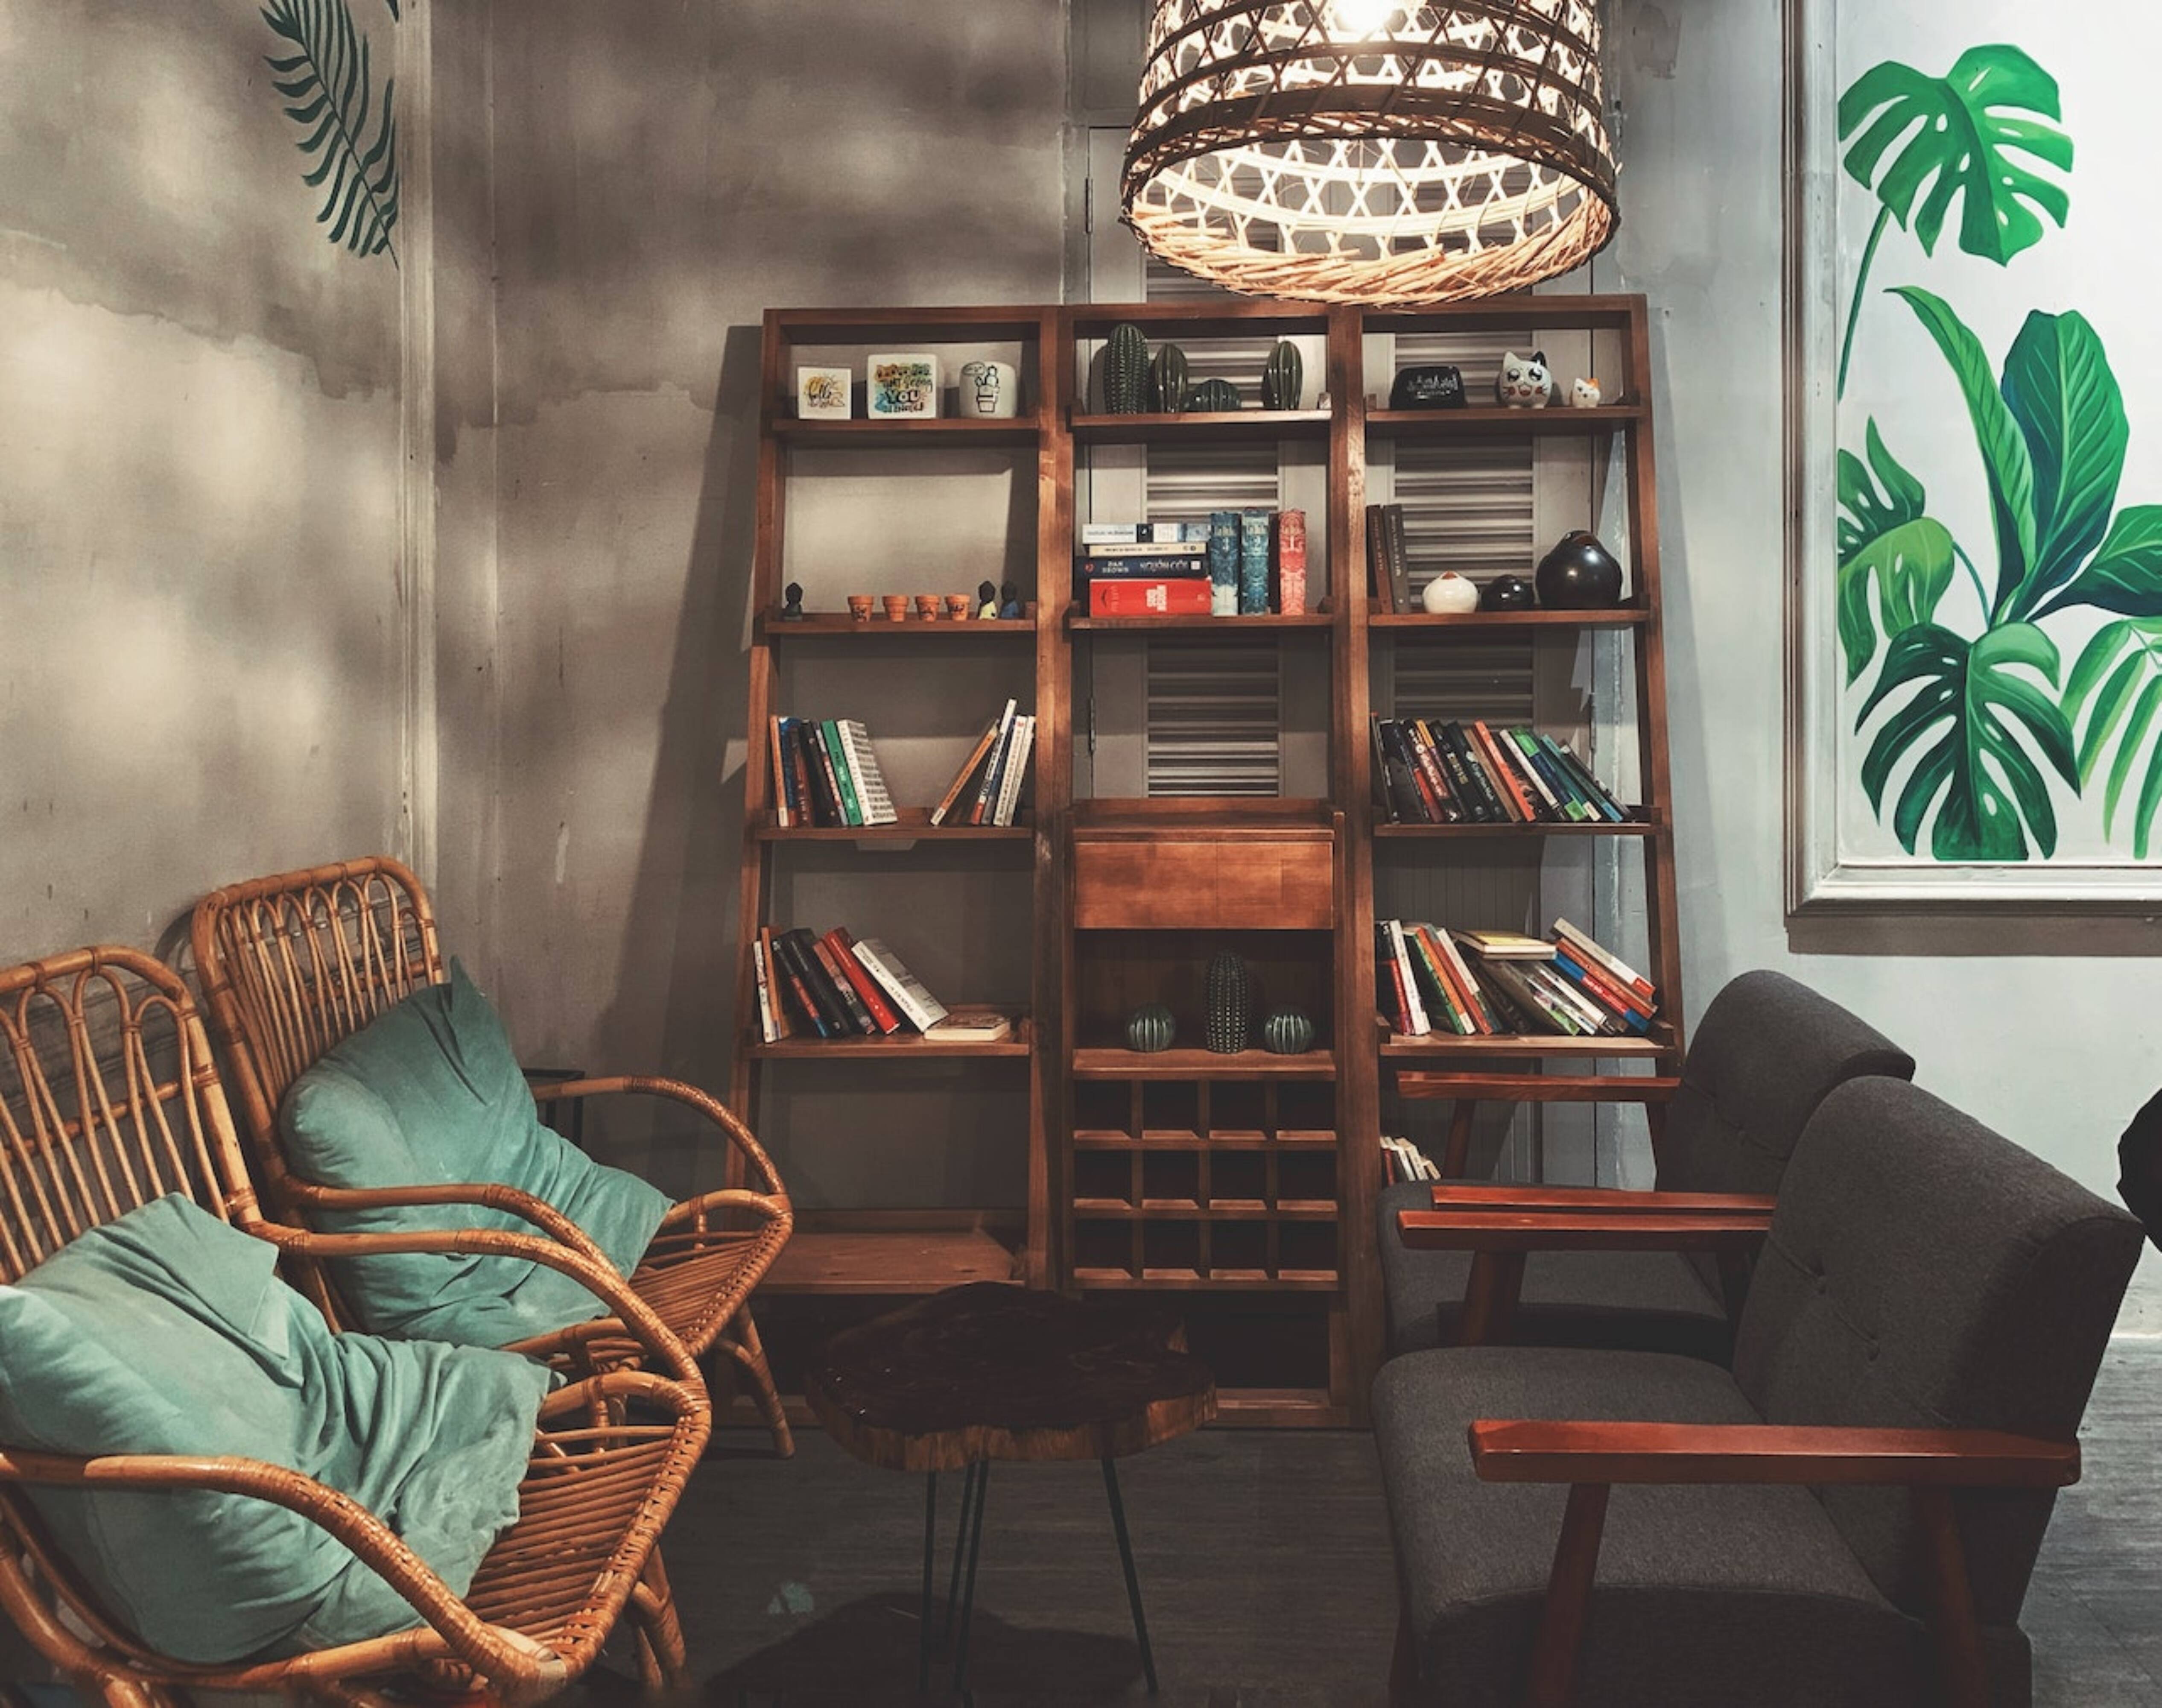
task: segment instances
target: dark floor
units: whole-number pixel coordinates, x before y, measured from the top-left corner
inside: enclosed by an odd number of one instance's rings
[[[1121,1475],[1167,1708],[1380,1708],[1395,1617],[1388,1539],[1371,1440],[1362,1434],[1213,1431],[1123,1462]],[[793,1461],[723,1458],[702,1468],[668,1535],[667,1553],[703,1701],[712,1708],[773,1708],[907,1700],[913,1695],[924,1482],[860,1465],[807,1430]],[[2112,1350],[2088,1414],[2085,1481],[2061,1497],[2024,1619],[2037,1653],[2036,1708],[2162,1708],[2162,1343],[2126,1341]],[[990,1486],[970,1679],[979,1705],[1146,1702],[1099,1471],[1084,1466],[999,1466]],[[959,1477],[941,1479],[948,1546],[959,1497]]]

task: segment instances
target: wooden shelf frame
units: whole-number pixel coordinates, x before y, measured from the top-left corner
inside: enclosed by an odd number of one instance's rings
[[[1412,311],[1256,301],[774,311],[765,319],[749,727],[755,735],[774,706],[776,650],[798,646],[1033,645],[1037,729],[1031,821],[1010,828],[779,831],[771,824],[765,743],[749,743],[739,942],[754,938],[776,859],[796,840],[918,845],[913,858],[934,859],[948,840],[1030,849],[1036,886],[1029,1021],[1021,1038],[967,1050],[995,1072],[1026,1060],[1030,1083],[1026,1199],[1007,1241],[953,1224],[954,1211],[901,1212],[801,1233],[770,1288],[838,1295],[896,1293],[989,1276],[1079,1289],[1301,1296],[1329,1322],[1329,1383],[1225,1395],[1226,1418],[1269,1423],[1360,1422],[1384,1339],[1372,1209],[1382,1174],[1377,1149],[1352,1139],[1379,1131],[1383,1084],[1400,1068],[1525,1073],[1548,1058],[1563,1073],[1679,1071],[1683,1045],[1648,311],[1642,296],[1523,295]],[[1325,1047],[1299,1058],[1141,1057],[1077,1037],[1075,959],[1100,937],[1072,931],[1074,834],[1156,833],[1324,825],[1340,814]],[[1665,1016],[1648,1036],[1617,1038],[1392,1037],[1373,1015],[1376,847],[1388,846],[1392,861],[1442,859],[1512,838],[1609,838],[1641,849],[1649,941],[1646,971],[1659,985]],[[1367,731],[1376,651],[1601,633],[1627,642],[1635,675],[1642,818],[1619,825],[1413,826],[1375,823]],[[1632,598],[1615,610],[1381,614],[1366,593],[1363,529],[1368,450],[1401,441],[1615,436],[1622,446]],[[1073,601],[1075,447],[1287,441],[1326,445],[1326,553],[1314,566],[1328,603],[1299,618],[1089,619]],[[1037,573],[1026,619],[1018,623],[855,623],[838,611],[780,623],[780,567],[791,459],[808,450],[911,453],[941,447],[1036,455]],[[1076,801],[1072,795],[1074,652],[1095,635],[1151,633],[1326,644],[1330,681],[1329,797],[1311,802]],[[1366,341],[1384,332],[1526,329],[1594,332],[1620,352],[1611,404],[1596,410],[1397,411],[1366,406]],[[1157,340],[1319,337],[1325,410],[1214,415],[1113,417],[1090,414],[1080,383],[1088,350],[1124,321]],[[1020,343],[1028,411],[1013,421],[795,421],[791,356],[802,347],[943,346]],[[1250,1209],[1129,1199],[1124,1214],[1074,1196],[1077,1159],[1146,1161],[1183,1152],[1202,1156],[1334,1157],[1334,1198],[1299,1200],[1297,1215],[1257,1221]],[[1232,1113],[1212,1127],[1083,1125],[1075,1098],[1124,1079],[1141,1089],[1187,1079],[1206,1089],[1249,1085],[1324,1102],[1285,1131],[1261,1131]],[[892,1043],[766,1046],[745,1035],[732,1084],[735,1107],[755,1121],[764,1069],[774,1061],[926,1059],[930,1051]],[[1234,1249],[1190,1266],[1141,1241],[1180,1221],[1235,1235]],[[1110,1266],[1075,1248],[1076,1215],[1086,1226],[1130,1226],[1136,1243]],[[1256,1261],[1235,1242],[1281,1225],[1324,1240],[1334,1205],[1334,1249],[1268,1246]],[[739,966],[738,1015],[755,1013],[748,954]]]

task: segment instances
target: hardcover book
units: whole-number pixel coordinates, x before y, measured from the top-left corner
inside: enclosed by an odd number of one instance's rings
[[[1208,579],[1157,577],[1143,579],[1092,579],[1089,585],[1089,611],[1091,617],[1133,617],[1210,614],[1212,607],[1211,583]]]
[[[866,938],[852,945],[856,958],[879,984],[901,1014],[921,1032],[927,1032],[949,1012],[881,940]]]

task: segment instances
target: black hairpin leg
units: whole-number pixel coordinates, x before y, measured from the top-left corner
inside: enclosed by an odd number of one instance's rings
[[[953,1691],[967,1700],[965,1684],[968,1656],[968,1643],[987,1489],[989,1463],[987,1460],[976,1465],[976,1496],[974,1512],[969,1521],[967,1538],[967,1562],[955,1648]]]
[[[937,1503],[937,1475],[935,1469],[927,1474],[919,1651],[918,1696],[927,1694],[932,1650],[931,1629]]]
[[[945,1615],[938,1641],[943,1648],[953,1637],[965,1558],[967,1554],[971,1513],[979,1497],[979,1465],[973,1463],[965,1467],[962,1504],[945,1606]]]
[[[1149,1693],[1154,1695],[1159,1688],[1146,1627],[1141,1596],[1113,1459],[1106,1455],[1101,1460],[1107,1495],[1120,1557],[1140,1654]]]

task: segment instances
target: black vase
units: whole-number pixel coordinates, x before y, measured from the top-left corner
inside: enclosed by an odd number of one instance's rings
[[[1586,609],[1613,607],[1621,602],[1623,578],[1621,565],[1591,532],[1577,530],[1565,535],[1540,561],[1536,572],[1536,588],[1539,604],[1554,609]]]
[[[1532,580],[1522,575],[1507,574],[1493,577],[1484,586],[1479,608],[1489,611],[1507,611],[1529,609],[1535,606],[1536,598]]]

